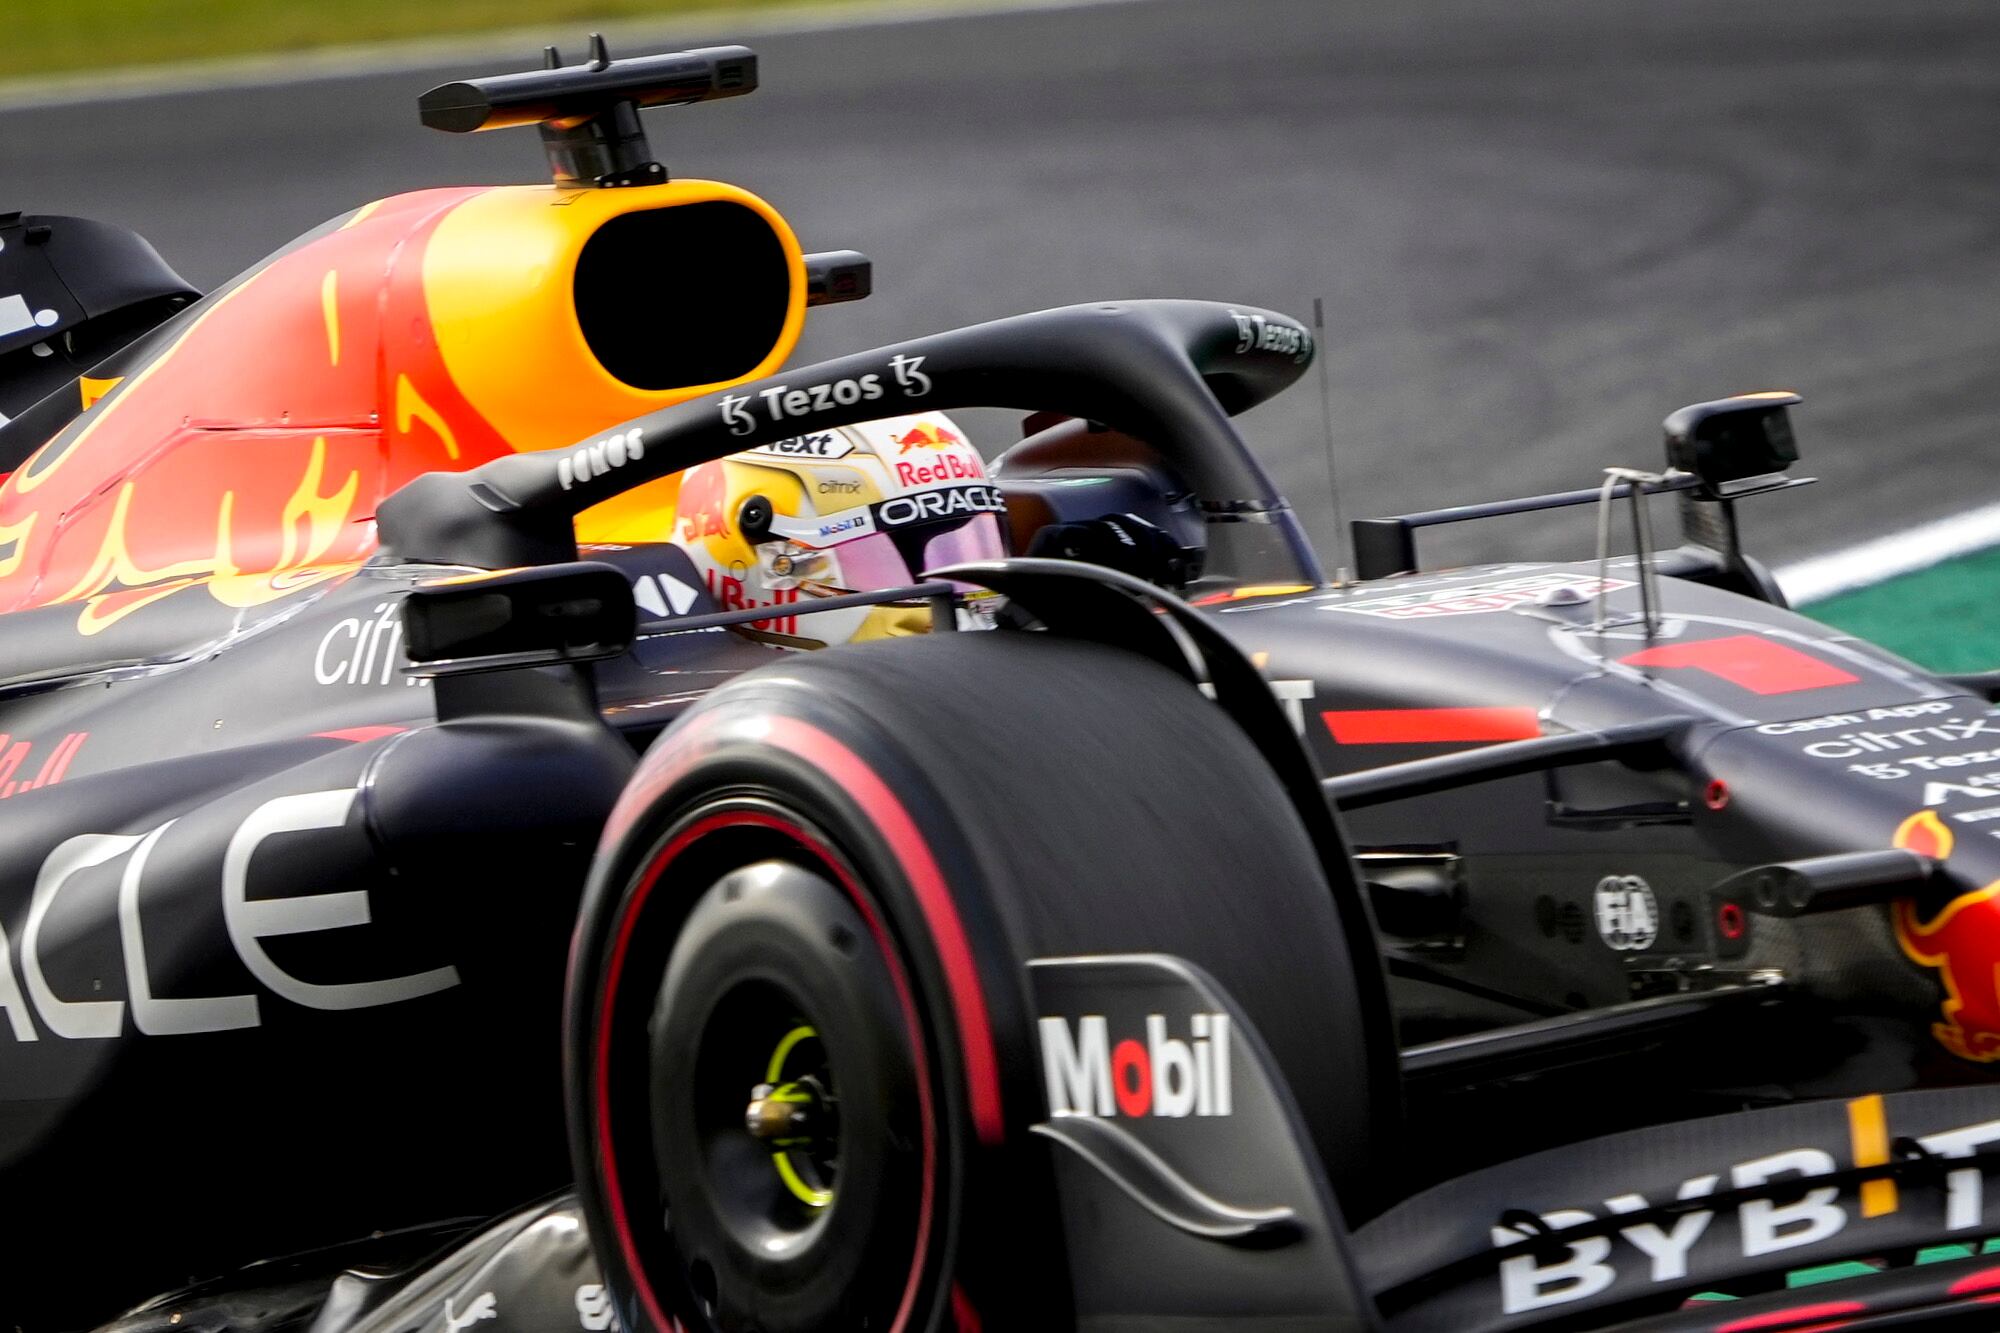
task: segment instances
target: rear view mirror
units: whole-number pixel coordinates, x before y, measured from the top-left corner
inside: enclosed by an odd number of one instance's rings
[[[595,562],[578,562],[442,578],[416,586],[404,603],[405,647],[416,675],[439,676],[598,660],[619,655],[629,649],[637,621],[630,580],[614,566]]]
[[[1799,456],[1787,409],[1803,400],[1796,393],[1777,391],[1743,395],[1684,407],[1667,416],[1664,425],[1668,465],[1697,476],[1709,496],[1739,495],[1771,485]]]

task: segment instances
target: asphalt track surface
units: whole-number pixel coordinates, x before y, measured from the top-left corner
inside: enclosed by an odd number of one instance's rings
[[[1346,517],[1593,484],[1605,464],[1658,465],[1660,417],[1678,404],[1774,385],[1808,396],[1795,418],[1817,488],[1751,503],[1745,528],[1757,553],[1789,560],[1991,500],[2000,490],[2000,11],[1990,0],[1674,0],[1411,0],[1141,0],[1135,3],[758,37],[764,87],[750,99],[648,115],[655,145],[677,175],[726,178],[764,194],[791,217],[808,248],[860,248],[876,259],[876,297],[816,313],[800,355],[811,360],[953,325],[1082,299],[1182,295],[1266,305],[1305,316],[1322,296],[1342,506]],[[416,94],[468,68],[453,67],[0,112],[0,207],[104,216],[138,227],[197,284],[211,285],[322,218],[378,195],[436,184],[538,179],[540,149],[525,130],[456,138],[420,128]],[[1319,393],[1311,379],[1246,420],[1252,441],[1329,552],[1333,531]],[[1431,543],[1426,559],[1582,552],[1590,540],[1580,521],[1503,520]]]

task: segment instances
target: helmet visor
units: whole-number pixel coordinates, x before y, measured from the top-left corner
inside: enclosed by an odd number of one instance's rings
[[[980,514],[939,532],[895,534],[876,532],[843,542],[831,549],[838,561],[838,583],[852,592],[904,587],[919,582],[924,570],[972,560],[997,559],[1006,555],[997,519],[993,514]],[[905,552],[915,553],[914,561]]]

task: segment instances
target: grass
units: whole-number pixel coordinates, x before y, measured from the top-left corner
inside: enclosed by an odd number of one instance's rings
[[[1945,563],[1924,571],[1802,607],[1803,613],[1886,647],[1933,671],[1970,672],[2000,668],[2000,548]]]
[[[578,50],[564,53],[572,60],[581,58],[580,22],[596,19],[628,19],[769,8],[799,0],[7,0],[0,7],[0,79],[219,57],[295,51],[373,41],[473,33],[485,30],[532,26],[571,36]]]

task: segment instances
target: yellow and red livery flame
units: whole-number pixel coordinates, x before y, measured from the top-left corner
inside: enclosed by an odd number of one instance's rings
[[[627,213],[723,200],[758,214],[780,240],[792,282],[781,332],[765,358],[728,384],[770,373],[791,352],[804,317],[803,263],[791,228],[763,200],[722,183],[684,181],[616,192],[509,186],[426,190],[374,203],[275,256],[202,304],[169,343],[120,380],[83,379],[84,413],[0,483],[0,612],[75,602],[84,634],[192,587],[232,606],[253,606],[351,571],[376,547],[373,516],[381,499],[424,471],[467,469],[511,451],[565,446],[617,423],[720,387],[712,383],[651,390],[620,382],[594,356],[577,319],[573,287],[579,252],[601,225]],[[578,519],[584,540],[665,539],[673,479],[626,493]]]
[[[1985,887],[1956,897],[1929,921],[1919,921],[1915,904],[1906,898],[1893,905],[1893,921],[1899,944],[1910,959],[1924,967],[1938,969],[1947,996],[1942,1005],[1943,1021],[1932,1025],[1933,1034],[1942,1046],[1963,1059],[1978,1062],[2000,1061],[2000,880]],[[1894,834],[1893,845],[1943,862],[1951,855],[1955,841],[1951,828],[1932,810],[1922,811],[1905,818]]]

